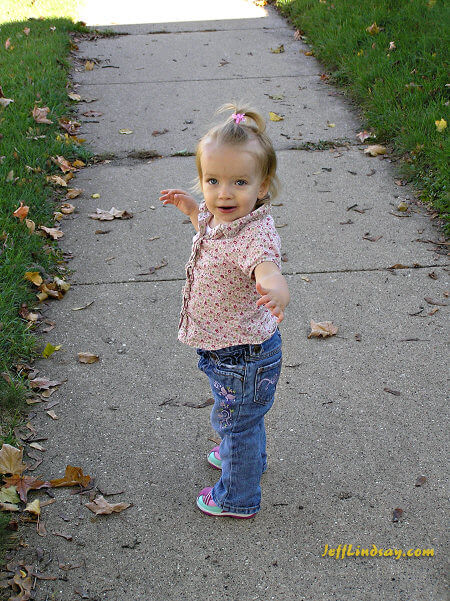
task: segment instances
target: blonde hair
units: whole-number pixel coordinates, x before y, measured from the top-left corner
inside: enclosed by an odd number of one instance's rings
[[[245,116],[245,122],[236,123],[232,115],[223,123],[212,127],[199,141],[196,151],[196,162],[198,174],[193,188],[195,192],[201,193],[202,171],[201,160],[204,143],[211,140],[220,144],[233,145],[243,145],[253,140],[257,141],[260,150],[256,150],[255,156],[263,181],[269,179],[268,194],[262,199],[257,200],[255,208],[259,207],[276,197],[279,189],[279,181],[276,173],[277,161],[275,152],[272,144],[265,132],[266,127],[264,119],[258,111],[244,104],[239,103],[227,103],[217,109],[216,114],[228,111]]]

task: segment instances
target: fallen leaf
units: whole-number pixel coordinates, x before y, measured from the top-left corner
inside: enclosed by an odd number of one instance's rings
[[[52,532],[53,535],[61,537],[69,541],[70,541],[73,539],[72,535],[69,535],[64,533],[56,532]]]
[[[31,380],[29,380],[29,384],[30,384],[32,388],[40,389],[44,389],[44,390],[58,386],[62,384],[62,382],[57,380],[53,381],[49,380],[46,378],[35,378]]]
[[[2,487],[0,490],[0,503],[6,503],[15,504],[19,503],[19,495],[17,494],[17,490],[15,486],[11,486],[9,487]]]
[[[118,210],[113,207],[108,211],[97,208],[96,213],[94,214],[90,214],[89,217],[93,219],[100,220],[112,220],[116,218],[124,219],[128,219],[133,217],[132,213],[125,210]]]
[[[6,182],[12,182],[14,179],[14,170],[10,170],[8,173],[6,178]]]
[[[71,309],[74,311],[83,310],[87,308],[93,304],[94,302],[93,300],[85,305],[80,307],[75,307]]]
[[[296,41],[300,41],[302,39],[302,35],[305,33],[301,30],[297,29],[294,34],[294,38]]]
[[[157,136],[162,135],[169,132],[169,130],[165,128],[164,129],[159,131],[157,130],[155,130],[152,132],[152,136]]]
[[[56,488],[54,487],[71,486],[80,485],[84,488],[88,485],[92,478],[88,475],[84,475],[82,468],[80,468],[68,465],[66,468],[64,478],[50,480],[51,487]]]
[[[301,279],[304,281],[309,282],[311,281],[310,278],[309,278],[306,276],[300,276],[300,280]]]
[[[401,518],[403,514],[403,510],[400,508],[395,508],[393,512],[393,517],[392,521],[394,522],[398,522],[400,518]]]
[[[20,510],[18,505],[9,503],[6,503],[0,502],[0,511],[18,511]]]
[[[58,165],[63,172],[64,173],[71,171],[74,171],[74,169],[67,159],[66,159],[62,156],[58,156],[55,158],[56,157],[51,157],[51,159],[54,163]]]
[[[90,110],[86,111],[81,115],[88,117],[98,117],[103,115],[103,113],[98,111]]]
[[[401,201],[397,206],[397,210],[401,212],[407,211],[409,207],[407,203],[403,201]]]
[[[84,167],[86,164],[82,161],[79,159],[77,159],[73,161],[72,166],[78,169]]]
[[[269,111],[269,113],[270,121],[277,122],[284,120],[284,117],[281,116],[271,111]]]
[[[54,352],[59,350],[61,349],[61,345],[57,345],[55,346],[48,342],[44,349],[42,355],[45,359],[51,356]]]
[[[65,202],[60,207],[59,211],[65,215],[71,214],[74,212],[75,208],[72,204]]]
[[[94,66],[94,62],[92,61],[87,60],[85,63],[85,70],[87,71],[89,71],[93,70]]]
[[[48,415],[54,420],[60,419],[59,418],[59,416],[52,410],[48,410],[50,411],[46,411],[47,415]]]
[[[70,136],[75,136],[79,133],[79,129],[82,125],[78,122],[67,118],[65,117],[61,117],[58,122],[61,128],[63,128],[69,135]],[[69,137],[68,141],[71,141]]]
[[[37,528],[36,529],[39,536],[46,536],[47,532],[46,530],[45,523],[41,520],[39,520],[37,524]]]
[[[91,364],[99,361],[99,356],[89,352],[79,352],[78,355],[78,359],[80,363]]]
[[[100,194],[99,193],[95,193],[91,195],[91,198],[96,199],[100,198]],[[98,208],[97,211],[99,210]]]
[[[33,234],[35,230],[35,226],[36,228],[34,221],[30,220],[31,219],[26,219],[25,222],[26,226],[28,229],[30,234]]]
[[[38,516],[40,515],[41,511],[39,497],[32,502],[28,503],[24,510]]]
[[[92,502],[84,504],[85,506],[97,515],[108,514],[115,512],[120,512],[132,506],[132,504],[128,503],[121,503],[109,504],[104,497],[101,495]]]
[[[362,142],[363,142],[368,138],[373,137],[373,134],[365,130],[360,132],[355,136],[361,141]]]
[[[35,121],[38,123],[52,124],[54,122],[47,118],[47,115],[50,110],[49,107],[41,107],[35,106],[32,111],[32,115]]]
[[[374,35],[378,34],[382,28],[379,28],[376,23],[375,21],[371,26],[367,27],[366,30],[369,34]]]
[[[219,66],[224,66],[228,64],[230,64],[230,62],[224,58],[219,61]]]
[[[404,265],[400,263],[395,263],[397,264],[391,265],[393,266],[386,268],[390,270],[401,269],[405,269],[410,267],[408,265]]]
[[[142,276],[149,275],[153,274],[156,270],[168,265],[167,260],[163,258],[161,261],[161,263],[159,265],[150,267],[148,271],[136,274],[138,276]]]
[[[40,226],[41,231],[42,230],[55,240],[59,239],[59,238],[63,237],[64,233],[60,230],[56,228],[49,228],[45,226]]]
[[[311,331],[307,338],[316,337],[326,337],[335,335],[338,331],[337,327],[333,325],[331,321],[320,322],[316,322],[311,319],[310,322]]]
[[[433,305],[443,306],[447,306],[447,303],[442,302],[435,300],[434,300],[430,297],[424,297],[424,299],[428,304]]]
[[[71,93],[68,93],[68,97],[72,100],[77,101],[81,101],[81,96],[78,94],[73,92],[69,92]]]
[[[4,481],[7,486],[15,486],[19,495],[21,500],[26,503],[27,501],[27,494],[29,490],[33,490],[50,487],[50,483],[46,481],[39,480],[31,476],[23,476],[17,474],[4,478]]]
[[[183,406],[185,406],[193,408],[203,408],[212,405],[214,405],[215,402],[213,398],[209,398],[204,401],[205,402],[200,403],[196,403],[188,402],[183,403]]]
[[[53,175],[51,176],[47,176],[47,181],[51,182],[63,187],[67,187],[67,181],[60,176],[58,175]]]
[[[386,386],[383,390],[386,392],[387,392],[396,396],[400,396],[402,392],[394,390],[387,387]]]
[[[15,101],[13,99],[9,99],[4,97],[0,97],[0,105],[4,107],[8,106],[11,103]]]
[[[19,449],[11,445],[4,443],[0,451],[0,473],[5,474],[21,474],[27,467],[27,465],[23,463],[23,449]]]
[[[39,286],[42,284],[43,280],[39,272],[26,272],[24,275],[24,279],[25,279],[33,283],[34,285]]]
[[[284,99],[284,95],[280,94],[276,95],[269,95],[269,98],[275,100],[282,100]]]
[[[436,120],[435,123],[437,131],[440,132],[444,131],[447,127],[447,123],[445,119],[442,118],[441,120]]]
[[[38,443],[36,442],[32,442],[28,445],[32,448],[42,452],[46,451],[46,449]],[[39,402],[41,402],[41,399],[38,399]]]
[[[395,42],[394,41],[390,41],[390,44],[388,50],[391,51],[395,50],[396,48]]]
[[[20,203],[20,207],[13,212],[13,215],[18,218],[19,218],[21,222],[27,217],[29,210],[29,206],[24,205],[22,201]]]
[[[70,188],[67,190],[66,197],[68,199],[73,199],[79,196],[83,191],[82,189]]]
[[[125,128],[123,129],[119,129],[119,133],[122,134],[128,135],[133,133],[133,130],[130,130]]]
[[[306,56],[314,56],[314,51],[303,51],[303,54]]]
[[[270,48],[270,52],[276,54],[283,53],[285,52],[284,45],[282,44],[275,48]]]
[[[383,154],[387,153],[386,152],[386,147],[385,147],[381,145],[372,145],[367,147],[364,151],[365,154],[369,154],[371,156],[375,156]]]
[[[422,475],[423,476],[419,476],[416,481],[415,484],[416,487],[422,486],[427,480],[427,478],[426,477]]]

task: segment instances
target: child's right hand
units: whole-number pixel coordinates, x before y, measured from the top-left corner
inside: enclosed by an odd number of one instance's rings
[[[161,195],[159,200],[163,202],[163,205],[172,204],[178,208],[182,212],[186,215],[190,216],[194,210],[198,209],[198,204],[194,198],[191,195],[184,191],[179,189],[170,189],[166,190],[162,190],[160,193]]]

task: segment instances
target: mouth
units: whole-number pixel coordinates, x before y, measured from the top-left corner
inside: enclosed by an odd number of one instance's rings
[[[237,208],[234,206],[232,207],[218,207],[218,210],[224,213],[229,213],[235,210]]]

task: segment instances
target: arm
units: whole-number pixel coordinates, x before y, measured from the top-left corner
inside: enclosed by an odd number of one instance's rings
[[[254,274],[256,282],[256,290],[262,297],[256,302],[257,306],[263,305],[267,307],[276,318],[279,324],[284,318],[284,311],[290,300],[289,292],[286,279],[281,273],[277,265],[273,262],[269,261],[265,261],[257,265],[254,270]]]
[[[196,231],[199,232],[198,220],[199,208],[195,199],[183,190],[175,189],[170,189],[166,190],[162,190],[159,200],[163,202],[163,205],[172,204],[178,208],[182,212],[189,217]]]

